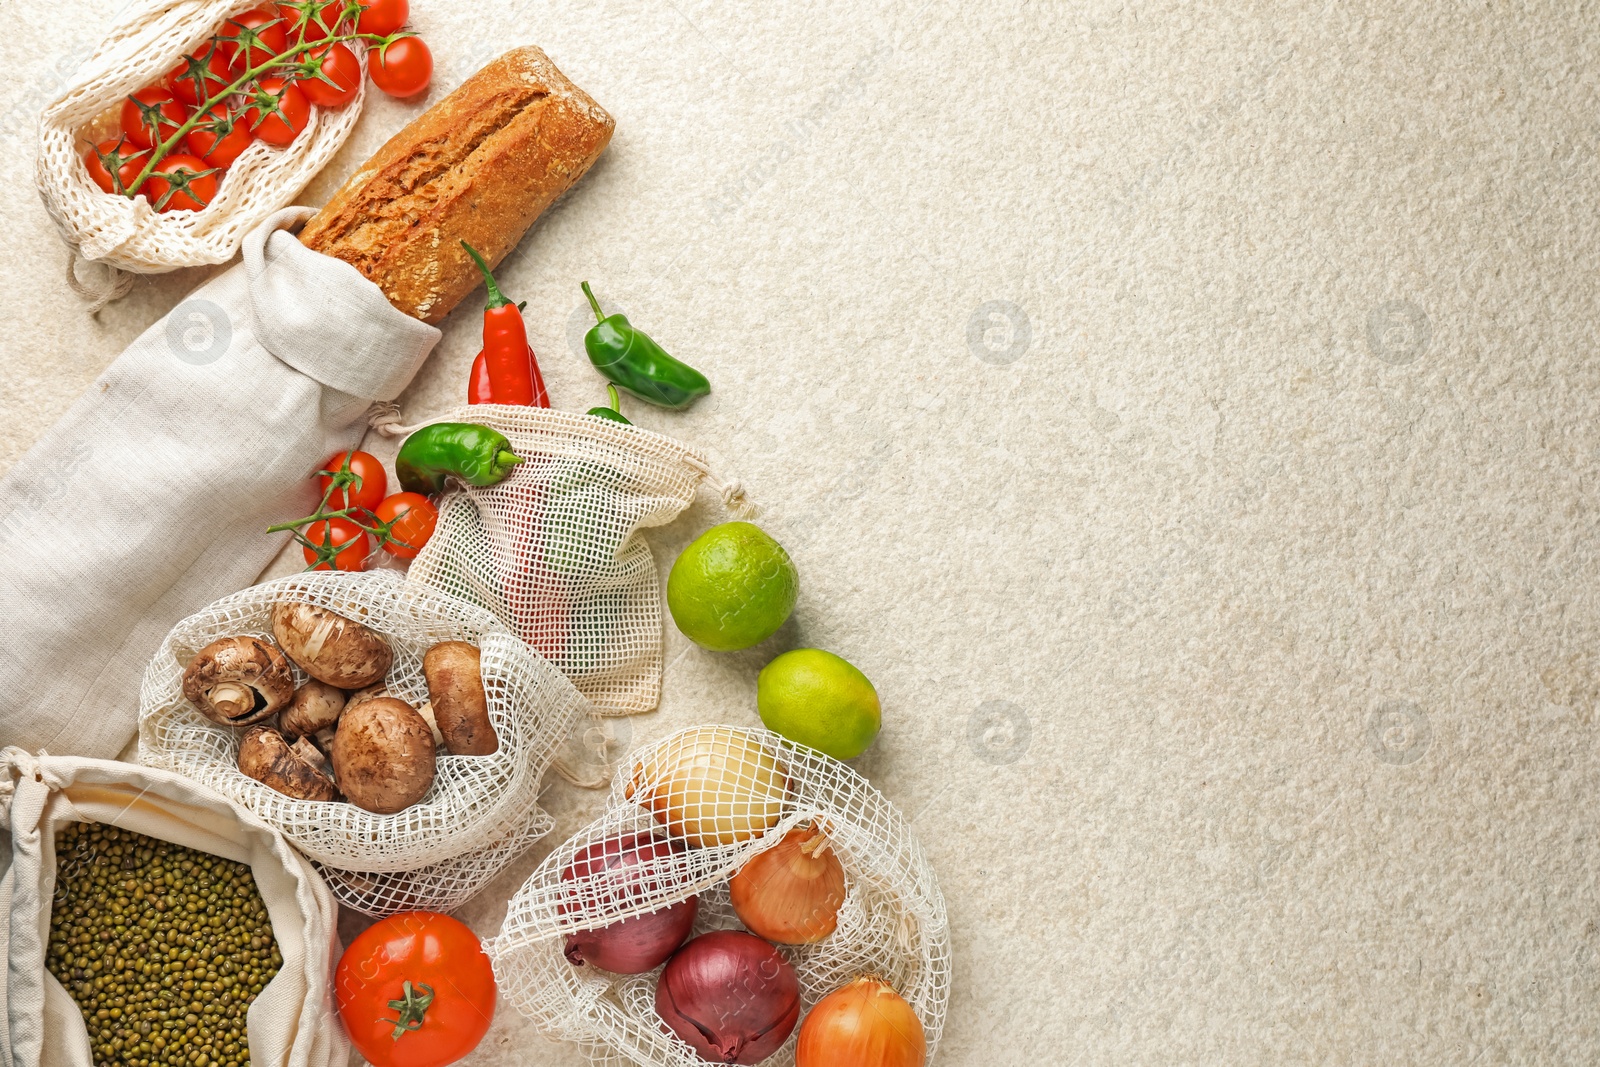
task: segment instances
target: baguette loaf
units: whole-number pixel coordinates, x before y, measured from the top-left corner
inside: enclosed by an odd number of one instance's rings
[[[515,246],[538,215],[586,172],[610,140],[615,121],[585,93],[563,76],[542,51],[529,45],[497,58],[397,134],[364,165],[302,229],[299,240],[307,247],[350,263],[376,284],[396,308],[425,322],[438,323],[482,281],[460,242],[465,239],[494,266]]]

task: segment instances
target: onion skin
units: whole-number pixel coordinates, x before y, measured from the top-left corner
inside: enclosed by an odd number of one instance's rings
[[[793,969],[772,945],[744,931],[718,930],[688,941],[669,961],[657,984],[655,1008],[666,1027],[710,1063],[753,1065],[769,1057],[783,1045],[795,1027],[800,1011],[799,981]]]
[[[729,880],[731,903],[738,917],[751,932],[768,940],[787,945],[813,944],[826,938],[836,929],[838,914],[847,894],[843,867],[819,829],[806,827],[790,830],[779,844],[755,856]]]
[[[778,823],[787,804],[788,782],[771,747],[747,731],[724,726],[705,726],[678,734],[635,764],[625,793],[626,797],[650,809],[671,835],[696,848],[734,844],[760,836]]]
[[[877,979],[864,976],[825,997],[812,1008],[800,1032],[796,1050],[796,1067],[924,1067],[927,1053],[924,1029],[914,1010],[891,986]]]
[[[641,974],[660,966],[687,939],[698,912],[698,897],[691,898],[655,912],[629,918],[599,929],[569,935],[564,946],[564,955],[575,967],[587,964],[619,974]]]
[[[641,974],[660,966],[688,937],[698,911],[698,897],[691,897],[658,910],[567,936],[563,953],[574,966],[592,965],[619,974]],[[582,909],[585,897],[592,903],[626,906],[639,902],[659,886],[650,876],[652,865],[681,851],[683,847],[651,834],[628,834],[592,844],[580,851],[560,875],[564,883],[603,875],[598,885],[591,881],[586,887],[570,886],[558,909],[563,914]]]

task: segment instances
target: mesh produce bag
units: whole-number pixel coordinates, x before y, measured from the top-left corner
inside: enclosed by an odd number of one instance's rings
[[[140,759],[191,776],[254,812],[322,866],[340,899],[373,913],[457,904],[548,828],[549,820],[536,806],[542,777],[585,705],[572,685],[485,611],[387,572],[348,574],[322,572],[291,576],[252,587],[218,601],[174,626],[146,672],[141,696]],[[488,756],[439,755],[433,786],[420,801],[393,815],[375,814],[348,803],[294,800],[244,775],[236,767],[237,745],[244,731],[207,720],[182,696],[182,670],[197,651],[219,637],[247,634],[271,640],[271,608],[282,600],[327,607],[386,636],[395,658],[384,682],[389,694],[418,707],[429,699],[420,664],[425,650],[441,640],[462,640],[479,646],[489,714],[499,739],[498,751]],[[291,661],[297,686],[307,676]]]
[[[102,823],[249,865],[284,963],[249,1007],[247,1022],[250,1063],[258,1067],[345,1067],[350,1048],[333,1006],[332,968],[339,951],[335,903],[309,863],[260,819],[213,791],[171,772],[106,760],[31,755],[14,746],[0,751],[0,920],[0,949],[5,955],[6,979],[0,982],[0,1053],[10,1067],[88,1067],[95,1062],[81,1011],[60,982],[44,966],[57,871],[55,844],[58,829],[75,822]]]
[[[491,610],[574,682],[602,716],[652,711],[659,702],[663,659],[660,581],[653,555],[639,530],[671,521],[689,505],[707,469],[703,456],[669,437],[592,416],[533,407],[474,405],[460,409],[452,419],[487,425],[505,434],[523,461],[504,482],[486,488],[458,487],[445,497],[434,536],[411,565],[411,577]],[[724,494],[731,508],[744,506],[736,490]]]
[[[726,881],[756,854],[778,843],[790,829],[810,821],[822,828],[844,867],[847,893],[835,931],[816,945],[779,948],[798,973],[803,1011],[860,975],[873,975],[889,983],[910,1003],[924,1027],[931,1064],[942,1031],[950,980],[950,942],[944,902],[930,867],[899,811],[862,777],[836,760],[764,731],[719,726],[687,728],[636,754],[616,781],[604,815],[551,853],[512,900],[501,933],[487,944],[502,994],[550,1036],[579,1043],[593,1063],[701,1067],[704,1062],[688,1045],[667,1031],[653,1007],[659,971],[627,977],[569,963],[563,954],[565,936],[670,906],[698,894],[701,902],[694,932],[740,927],[729,903]],[[562,874],[585,848],[624,835],[654,832],[687,843],[686,850],[652,860],[641,890],[621,897],[601,876],[564,880]],[[713,788],[683,770],[706,766],[731,751],[748,771]],[[766,1064],[792,1065],[796,1039],[793,1035]],[[765,828],[746,840],[731,840],[760,826]]]
[[[203,210],[156,213],[143,194],[132,199],[103,192],[88,176],[82,157],[95,144],[111,134],[125,97],[158,81],[186,55],[201,46],[233,16],[257,6],[256,0],[134,0],[123,5],[109,33],[40,115],[36,178],[45,206],[68,243],[82,258],[138,273],[157,273],[183,267],[227,262],[237,251],[244,237],[277,210],[289,204],[343,144],[361,114],[366,80],[354,101],[338,110],[313,106],[309,125],[288,147],[278,148],[256,139],[228,169],[215,198]],[[365,73],[365,51],[360,41],[351,43]]]
[[[555,820],[537,805],[537,797],[531,797],[524,812],[511,813],[485,846],[478,850],[409,871],[373,872],[337,869],[318,865],[318,869],[341,904],[370,915],[383,916],[416,909],[450,911],[474,897],[507,866],[550,831]]]

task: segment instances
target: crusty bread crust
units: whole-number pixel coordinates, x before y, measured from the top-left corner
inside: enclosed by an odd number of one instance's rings
[[[511,250],[542,211],[586,172],[611,139],[615,120],[564,76],[540,49],[528,45],[497,58],[396,135],[366,163],[302,229],[299,240],[307,247],[349,262],[380,287],[393,306],[427,323],[438,323],[482,281],[460,242],[465,239],[494,266]]]

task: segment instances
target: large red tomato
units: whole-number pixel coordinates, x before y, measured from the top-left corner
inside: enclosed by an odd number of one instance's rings
[[[375,1067],[443,1067],[464,1057],[479,1044],[492,1022],[497,993],[491,965],[476,935],[460,921],[434,912],[418,912],[396,914],[373,925],[356,937],[335,968],[335,989],[339,1013],[353,1045]]]

